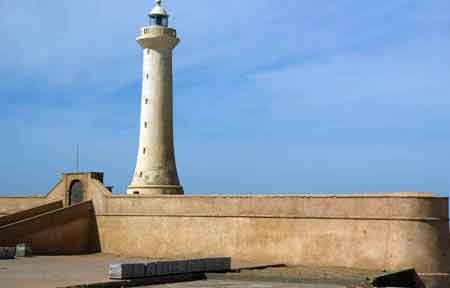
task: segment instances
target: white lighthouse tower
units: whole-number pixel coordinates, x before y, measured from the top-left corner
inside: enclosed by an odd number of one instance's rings
[[[143,27],[137,41],[143,49],[143,72],[140,129],[139,145],[136,168],[132,181],[128,188],[128,194],[159,195],[175,195],[184,193],[178,178],[174,153],[173,132],[173,108],[172,65],[172,51],[180,41],[177,37],[176,30],[168,27],[169,15],[161,5],[161,0],[157,0],[155,7],[149,12],[150,26]]]

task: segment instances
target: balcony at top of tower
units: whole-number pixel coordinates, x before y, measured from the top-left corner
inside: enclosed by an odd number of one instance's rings
[[[168,27],[168,21],[169,15],[166,11],[161,5],[162,0],[156,0],[156,4],[154,8],[149,12],[150,24],[150,26],[157,26]]]

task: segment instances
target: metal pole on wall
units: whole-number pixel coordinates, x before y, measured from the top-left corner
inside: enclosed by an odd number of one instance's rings
[[[79,172],[80,168],[80,157],[79,144],[77,144],[76,149],[76,172]]]

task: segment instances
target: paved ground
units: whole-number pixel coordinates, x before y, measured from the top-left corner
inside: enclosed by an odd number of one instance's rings
[[[65,256],[24,258],[13,260],[0,260],[0,288],[49,288],[64,287],[95,283],[109,282],[107,275],[108,264],[113,263],[130,261],[151,260],[143,258],[126,258],[102,254],[81,256]],[[366,277],[375,274],[370,271],[330,268],[322,269],[306,267],[296,267],[292,268],[273,268],[261,270],[243,271],[239,273],[215,274],[208,274],[208,280],[203,281],[189,282],[152,286],[158,288],[164,287],[171,288],[242,288],[246,287],[255,288],[289,288],[293,287],[308,288],[334,288],[355,287],[354,284],[363,282]],[[234,268],[248,265],[233,263]]]
[[[338,285],[332,284],[309,284],[293,283],[271,282],[246,281],[228,280],[208,280],[204,281],[199,281],[184,283],[171,284],[151,286],[146,287],[161,288],[345,288],[345,286]]]
[[[72,285],[79,285],[89,283],[95,283],[109,281],[107,277],[107,268],[109,263],[120,262],[126,258],[123,258],[107,255],[95,254],[97,255],[77,256],[66,256],[22,258],[13,260],[0,260],[0,288],[49,288],[64,287]]]
[[[298,266],[296,267],[270,268],[261,270],[245,270],[238,273],[216,274],[209,274],[209,279],[230,280],[270,281],[277,282],[283,282],[309,284],[328,284],[341,285],[347,287],[357,287],[359,284],[367,282],[368,278],[372,278],[382,273],[382,271],[372,271],[361,269],[355,269],[331,267],[324,268],[305,266]]]

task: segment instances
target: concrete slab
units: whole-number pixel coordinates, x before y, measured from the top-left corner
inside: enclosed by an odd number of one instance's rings
[[[171,275],[182,274],[218,272],[231,272],[231,258],[227,257],[212,257],[210,258],[175,260],[156,260],[148,262],[126,263],[117,263],[109,265],[109,277],[112,279],[121,279],[119,280],[134,279]]]

